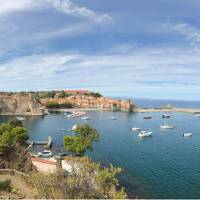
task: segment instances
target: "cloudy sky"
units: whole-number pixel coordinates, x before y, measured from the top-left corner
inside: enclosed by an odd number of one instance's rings
[[[200,100],[200,0],[13,0],[0,0],[0,90],[7,91],[52,90],[59,89],[88,89],[100,92],[109,96],[125,96],[164,99]]]

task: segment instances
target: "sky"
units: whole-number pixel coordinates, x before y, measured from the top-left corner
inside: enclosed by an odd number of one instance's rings
[[[75,89],[86,89],[100,92],[106,96],[122,96],[140,98],[194,100],[200,100],[200,0],[14,0],[0,0],[0,91],[25,91]]]

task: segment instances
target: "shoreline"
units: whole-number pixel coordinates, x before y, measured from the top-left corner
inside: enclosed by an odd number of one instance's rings
[[[177,108],[173,107],[175,108],[137,108],[133,111],[135,112],[142,113],[148,112],[146,113],[155,112],[177,112],[188,113],[195,114],[200,113],[200,108]]]

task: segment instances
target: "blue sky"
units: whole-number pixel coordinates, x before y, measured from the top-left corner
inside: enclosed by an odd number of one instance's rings
[[[200,100],[200,0],[194,0],[71,0],[0,0],[0,90],[7,91],[18,91],[68,89],[88,89],[100,92],[107,96],[126,96],[146,98],[169,99]]]

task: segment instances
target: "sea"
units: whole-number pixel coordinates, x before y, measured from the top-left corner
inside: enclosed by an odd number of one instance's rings
[[[75,124],[89,124],[98,130],[100,135],[99,143],[95,143],[93,151],[88,151],[87,155],[92,158],[95,162],[100,162],[102,166],[108,166],[112,164],[117,167],[121,167],[123,171],[119,176],[119,181],[121,186],[125,187],[128,194],[129,198],[161,198],[165,199],[178,198],[200,198],[200,119],[193,114],[171,112],[171,118],[166,120],[176,128],[169,130],[161,130],[160,125],[164,123],[162,117],[162,113],[147,113],[153,117],[147,121],[143,119],[145,113],[133,113],[114,111],[116,112],[100,111],[88,111],[87,114],[91,120],[83,120],[80,118],[68,118],[63,114],[53,114],[40,117],[35,116],[31,117],[27,117],[27,120],[23,121],[24,126],[28,129],[31,140],[47,140],[47,136],[52,136],[53,142],[53,148],[57,151],[63,148],[63,137],[72,133],[68,131],[64,132],[59,130],[64,128],[69,129]],[[164,101],[141,99],[136,99],[135,102],[142,107],[160,107],[169,104],[180,107],[200,108],[200,102],[170,101]],[[139,127],[143,130],[152,131],[152,137],[140,139],[137,132],[132,132],[131,127]],[[15,118],[14,116],[0,116],[0,123],[5,122]],[[185,132],[192,132],[193,136],[188,138],[182,137]],[[116,116],[115,120],[109,117]]]

